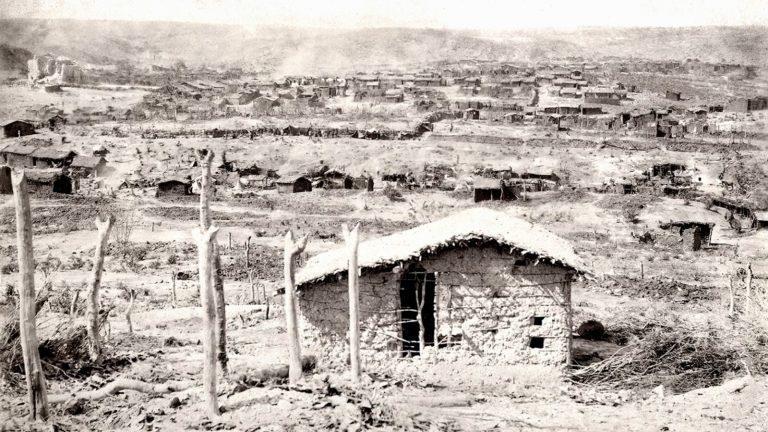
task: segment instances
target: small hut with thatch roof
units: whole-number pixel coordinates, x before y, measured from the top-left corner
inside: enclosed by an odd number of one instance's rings
[[[361,352],[364,359],[379,361],[421,354],[427,350],[439,360],[477,357],[490,364],[517,364],[564,365],[570,361],[571,333],[571,281],[588,270],[568,242],[527,222],[487,208],[475,208],[395,234],[362,242],[359,246],[361,331]],[[303,331],[308,349],[329,363],[343,364],[347,359],[346,342],[348,327],[347,266],[348,253],[345,247],[311,257],[296,277]]]

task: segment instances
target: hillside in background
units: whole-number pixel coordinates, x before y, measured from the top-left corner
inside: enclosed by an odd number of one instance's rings
[[[723,61],[735,63],[763,65],[768,64],[768,27],[749,26],[751,27],[703,27],[681,28],[624,28],[620,29],[602,28],[589,28],[557,32],[558,36],[601,55],[625,57],[629,56],[646,58],[683,60],[697,58],[702,61],[716,62]]]
[[[569,56],[594,57],[604,55],[672,59],[698,58],[703,61],[721,61],[762,64],[767,62],[764,48],[768,42],[768,31],[765,27],[680,29],[585,29],[566,31],[520,31],[491,34],[465,31],[395,28],[351,30],[330,30],[275,28],[246,29],[238,26],[167,22],[88,21],[87,25],[75,20],[15,20],[0,20],[0,42],[36,53],[49,52],[70,57],[86,63],[108,64],[123,60],[143,65],[156,64],[169,65],[178,60],[194,65],[234,65],[289,74],[342,71],[380,65],[392,67],[424,64],[431,61],[465,59],[496,60],[536,60]]]
[[[11,71],[15,72],[26,73],[27,69],[27,61],[34,55],[29,51],[22,48],[15,47],[2,43],[0,46],[0,70],[5,71]]]

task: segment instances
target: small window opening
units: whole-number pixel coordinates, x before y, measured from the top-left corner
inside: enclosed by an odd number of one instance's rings
[[[536,326],[540,326],[543,325],[544,317],[542,316],[536,316],[532,317],[532,324]]]
[[[529,344],[530,348],[539,349],[545,348],[544,347],[544,338],[542,337],[530,337],[530,341]]]

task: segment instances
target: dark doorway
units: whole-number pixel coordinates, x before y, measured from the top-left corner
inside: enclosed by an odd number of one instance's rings
[[[72,194],[72,183],[71,179],[67,176],[60,176],[54,181],[53,186],[53,192],[67,194]]]
[[[418,314],[419,304],[421,304],[421,312],[424,334],[425,346],[432,346],[434,342],[435,319],[434,315],[435,305],[435,274],[426,272],[419,264],[413,266],[403,275],[400,291],[402,333],[402,357],[420,355],[420,347],[419,336],[420,326],[418,320]]]

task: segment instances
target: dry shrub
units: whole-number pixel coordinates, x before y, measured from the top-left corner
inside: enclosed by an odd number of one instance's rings
[[[672,322],[667,325],[647,324],[643,327],[609,332],[609,337],[619,343],[629,342],[608,359],[572,371],[571,378],[574,382],[613,389],[648,389],[661,385],[677,393],[687,392],[694,389],[718,385],[736,375],[768,372],[768,334],[765,329],[742,322],[727,331],[720,329],[705,330],[688,328]]]
[[[405,199],[400,191],[396,188],[389,184],[381,191],[390,201],[397,202],[401,202],[405,201]]]

